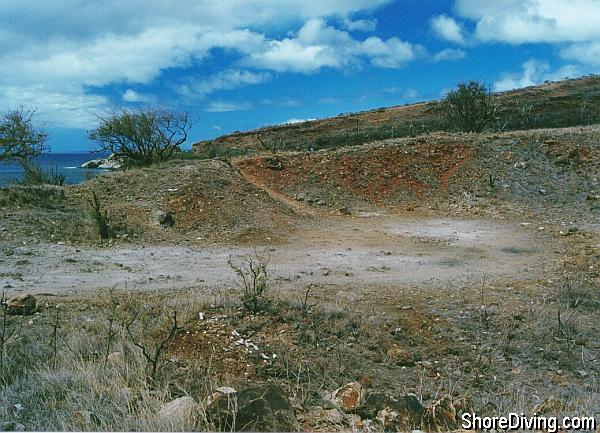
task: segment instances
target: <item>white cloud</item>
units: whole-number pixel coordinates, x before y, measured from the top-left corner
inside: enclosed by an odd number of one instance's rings
[[[417,90],[415,89],[407,89],[403,94],[403,98],[408,99],[415,99],[419,97],[419,94]]]
[[[187,79],[185,83],[176,86],[176,92],[185,97],[193,102],[203,98],[212,93],[225,90],[231,90],[242,86],[259,84],[267,81],[271,78],[271,74],[266,72],[254,72],[246,70],[234,69],[228,69],[212,75],[206,79],[194,79],[196,78]]]
[[[157,99],[152,95],[142,94],[137,92],[132,89],[127,89],[122,95],[121,97],[123,101],[133,103],[150,103],[155,101]]]
[[[434,33],[439,37],[445,40],[456,43],[461,44],[465,43],[464,31],[461,25],[453,18],[445,15],[438,15],[431,19],[431,27]]]
[[[291,118],[279,124],[284,125],[298,124],[313,121],[317,119],[313,118],[303,119],[295,118]]]
[[[341,22],[346,30],[353,31],[372,32],[376,29],[377,23],[377,19],[364,19],[354,20],[347,18]]]
[[[495,91],[503,91],[520,88],[536,85],[543,74],[548,71],[549,67],[547,63],[537,61],[532,59],[523,64],[522,72],[518,74],[512,74],[506,75],[500,80],[495,82],[493,86]]]
[[[525,43],[554,42],[582,42],[600,39],[600,1],[596,0],[498,0],[494,1],[482,0],[456,0],[455,9],[461,16],[476,21],[475,36],[482,41],[498,41],[516,44]]]
[[[482,0],[455,0],[454,11],[461,17],[474,22],[473,40],[485,43],[496,42],[513,44],[538,43],[558,44],[562,59],[578,62],[585,72],[600,72],[600,4],[600,0],[498,0],[494,1]],[[567,69],[573,71],[574,66],[568,66]]]
[[[174,0],[167,2],[160,0],[105,0],[101,2],[74,2],[70,0],[42,1],[3,0],[0,18],[0,106],[16,106],[30,103],[29,95],[36,91],[40,115],[45,114],[50,124],[78,127],[88,127],[91,112],[107,108],[110,102],[106,97],[96,94],[94,88],[118,84],[137,84],[136,89],[160,79],[162,72],[171,68],[185,68],[210,56],[212,49],[221,48],[243,55],[268,69],[310,72],[322,67],[347,65],[332,44],[322,43],[309,44],[297,38],[270,41],[264,34],[251,29],[263,29],[266,33],[272,28],[283,25],[296,26],[301,22],[331,18],[355,30],[368,30],[375,24],[369,19],[352,21],[350,17],[357,13],[363,14],[390,2],[390,0],[223,0],[216,2],[212,0]],[[212,77],[213,81],[199,84],[201,93],[255,83],[247,72],[237,77]],[[125,91],[122,98],[137,102],[146,96]],[[337,30],[325,28],[327,38],[335,35]]]
[[[86,129],[94,127],[98,120],[96,114],[104,109],[110,103],[106,97],[97,95],[88,95],[80,93],[78,89],[64,89],[59,92],[47,87],[33,85],[26,87],[9,87],[0,87],[0,101],[4,102],[6,108],[15,108],[20,105],[38,108],[39,119],[43,122],[54,126],[67,127],[77,126]]]
[[[252,104],[248,102],[238,102],[216,101],[210,101],[203,111],[210,112],[226,112],[243,111],[250,110],[254,108]]]
[[[363,41],[354,39],[348,32],[340,30],[328,25],[323,19],[310,19],[302,26],[295,36],[279,40],[268,41],[264,50],[252,53],[242,61],[242,66],[269,69],[279,72],[289,71],[294,72],[313,73],[323,68],[341,68],[360,65],[361,60],[365,58],[373,65],[385,68],[399,68],[417,57],[422,50],[420,46],[403,41],[395,37],[384,40],[374,36],[370,37]]]
[[[373,36],[365,40],[361,45],[360,51],[370,57],[373,65],[385,68],[398,68],[403,66],[408,62],[414,60],[422,49],[420,47],[393,37],[385,41],[377,37]]]
[[[548,80],[553,81],[562,79],[580,74],[578,67],[574,65],[566,65],[552,72],[550,66],[547,62],[540,61],[535,59],[530,59],[522,65],[522,72],[514,74],[505,74],[502,79],[494,82],[493,87],[494,91],[503,91],[521,88],[540,84]]]
[[[448,48],[441,51],[433,55],[432,60],[435,63],[446,61],[453,61],[462,59],[466,57],[466,53],[464,50],[456,49],[452,49]]]
[[[287,71],[308,73],[315,72],[324,67],[340,67],[345,61],[342,56],[338,56],[334,50],[327,46],[321,45],[313,45],[305,46],[296,39],[291,39],[287,38],[280,41],[271,41],[265,51],[253,53],[245,59],[241,64],[244,65],[273,70],[279,72]]]
[[[561,51],[561,56],[566,59],[571,60],[575,60],[586,65],[593,67],[595,72],[600,71],[600,36],[598,41],[586,42],[585,43],[573,44]]]

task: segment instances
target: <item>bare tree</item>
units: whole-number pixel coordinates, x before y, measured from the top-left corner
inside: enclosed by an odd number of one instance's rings
[[[36,112],[35,108],[26,109],[22,107],[20,108],[0,115],[0,162],[7,161],[15,161],[26,169],[30,167],[30,163],[32,159],[41,155],[49,150],[46,144],[47,134],[44,130],[34,126],[33,122]]]
[[[264,150],[269,151],[275,154],[280,150],[284,150],[288,144],[285,139],[283,133],[278,133],[273,132],[262,135],[258,134],[256,135],[259,142],[261,146]]]
[[[180,150],[180,146],[187,140],[189,131],[193,125],[186,112],[176,112],[166,109],[140,109],[135,111],[126,109],[119,109],[106,116],[99,116],[100,124],[97,128],[89,133],[89,138],[97,142],[99,146],[99,151],[108,151],[123,161],[124,166],[143,166],[170,159],[174,153]]]
[[[178,324],[177,311],[175,308],[170,317],[170,324],[166,327],[166,331],[161,340],[150,343],[148,342],[144,343],[133,329],[133,325],[138,319],[140,315],[140,311],[136,312],[131,319],[124,323],[124,327],[131,342],[142,351],[142,354],[146,361],[149,372],[149,376],[152,380],[156,380],[161,366],[161,356],[168,347],[173,338],[184,328]],[[147,325],[144,332],[148,332]],[[159,318],[164,320],[164,317]]]
[[[464,132],[482,132],[486,126],[495,120],[498,108],[489,89],[482,83],[475,81],[470,81],[467,83],[459,83],[456,89],[450,91],[442,101],[442,106],[444,110],[447,123],[452,128]]]

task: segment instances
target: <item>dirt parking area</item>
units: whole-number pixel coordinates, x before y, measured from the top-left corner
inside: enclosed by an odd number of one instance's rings
[[[409,284],[433,286],[474,282],[486,278],[535,279],[553,264],[553,253],[546,240],[525,226],[476,220],[440,219],[417,220],[391,216],[367,214],[355,217],[323,219],[299,230],[283,245],[255,247],[258,254],[270,256],[271,277],[284,291],[312,284],[342,286]],[[0,284],[9,292],[60,293],[111,287],[161,289],[226,286],[233,284],[233,274],[227,263],[229,256],[238,257],[253,253],[253,247],[216,246],[199,248],[188,246],[129,246],[125,244],[106,248],[48,244],[18,246],[4,260],[5,268],[12,271],[2,273]]]

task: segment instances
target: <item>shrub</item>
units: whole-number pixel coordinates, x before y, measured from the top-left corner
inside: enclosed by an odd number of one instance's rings
[[[89,133],[89,138],[97,142],[99,146],[98,150],[110,152],[118,159],[123,160],[123,167],[138,166],[146,166],[155,163],[168,160],[180,151],[180,147],[187,139],[188,133],[192,125],[187,113],[178,113],[163,109],[141,109],[137,111],[122,109],[105,117],[99,116],[100,124],[97,128]]]
[[[24,173],[24,177],[21,183],[28,185],[41,185],[45,184],[59,186],[63,186],[66,179],[65,175],[61,174],[56,167],[51,167],[50,171],[46,171],[38,164],[30,164],[32,163],[23,165]]]
[[[489,89],[482,83],[475,81],[470,81],[467,83],[460,83],[456,89],[450,91],[442,101],[442,106],[448,127],[452,129],[464,132],[481,132],[496,118],[497,110],[497,106]]]
[[[268,285],[268,272],[267,268],[270,258],[261,256],[255,252],[254,256],[248,255],[242,258],[241,262],[236,263],[230,255],[228,263],[238,278],[238,285],[243,289],[241,300],[245,309],[255,313],[267,309],[270,304],[270,300],[267,295]]]

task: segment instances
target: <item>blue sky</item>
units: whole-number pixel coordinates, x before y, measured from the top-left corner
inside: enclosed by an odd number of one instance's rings
[[[196,121],[188,145],[197,140],[215,137],[229,132],[438,98],[459,81],[475,79],[487,82],[497,91],[600,72],[600,0],[285,0],[107,0],[101,1],[79,0],[3,0],[0,16],[0,111],[22,106],[38,107],[38,120],[47,127],[53,151],[87,150],[94,147],[85,134],[96,125],[97,115],[116,107],[164,106],[190,112]]]

